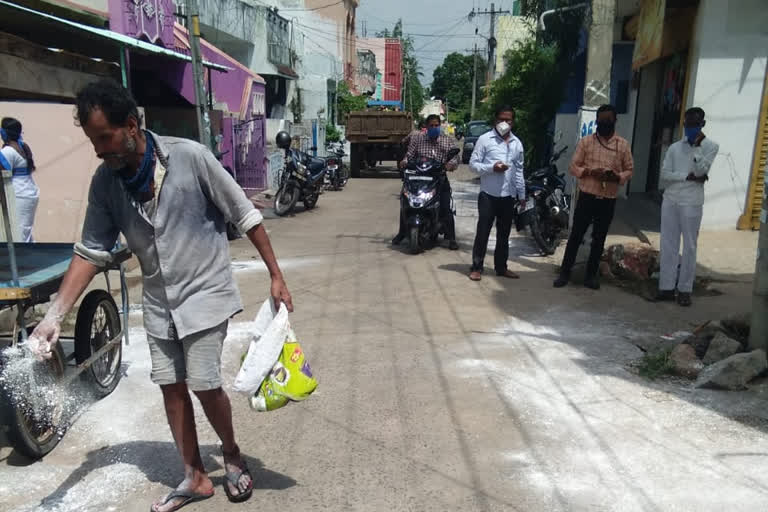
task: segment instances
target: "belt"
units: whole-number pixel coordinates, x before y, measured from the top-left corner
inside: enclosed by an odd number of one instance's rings
[[[586,192],[580,190],[580,195],[582,195],[588,198],[590,198],[600,200],[615,200],[616,198],[611,197],[597,196],[597,195]]]
[[[25,167],[21,168],[16,168],[12,170],[12,174],[14,177],[17,176],[28,176],[30,175],[30,171]]]

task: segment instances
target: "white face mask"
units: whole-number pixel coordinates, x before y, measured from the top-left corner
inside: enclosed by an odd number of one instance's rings
[[[504,137],[510,132],[511,128],[510,124],[505,121],[502,121],[497,124],[495,128],[498,133],[501,137]]]

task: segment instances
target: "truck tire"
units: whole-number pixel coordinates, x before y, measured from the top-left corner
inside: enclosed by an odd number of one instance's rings
[[[350,173],[352,178],[361,178],[362,152],[362,147],[358,144],[352,144],[350,151],[351,152],[350,159]]]

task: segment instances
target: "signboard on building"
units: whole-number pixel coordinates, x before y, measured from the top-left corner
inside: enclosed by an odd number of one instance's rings
[[[174,19],[175,6],[173,0],[109,0],[110,24],[111,30],[129,36],[164,46],[169,48],[173,46],[174,40],[173,30],[175,18]]]

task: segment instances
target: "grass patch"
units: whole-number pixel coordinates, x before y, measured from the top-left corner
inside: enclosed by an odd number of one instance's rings
[[[672,370],[672,365],[670,358],[671,350],[661,350],[653,353],[646,353],[643,357],[638,366],[639,375],[650,380],[654,380],[661,376],[670,374]]]

